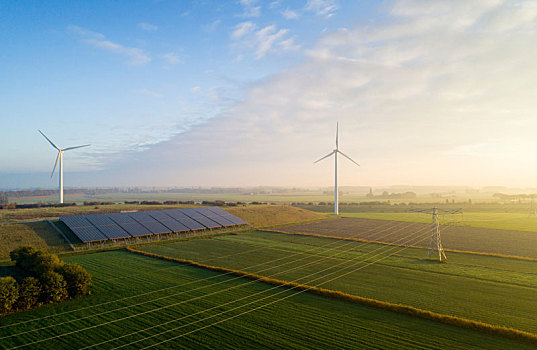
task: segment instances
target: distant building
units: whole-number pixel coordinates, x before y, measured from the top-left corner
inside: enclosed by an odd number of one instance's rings
[[[373,191],[372,193],[372,189],[371,186],[368,194],[366,194],[367,199],[368,198],[373,198],[374,196]]]

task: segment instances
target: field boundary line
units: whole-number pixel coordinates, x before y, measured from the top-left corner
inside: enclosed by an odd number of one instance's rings
[[[226,273],[230,275],[234,275],[276,286],[288,288],[306,292],[320,296],[326,297],[379,309],[395,312],[422,319],[438,322],[444,324],[477,331],[487,334],[499,336],[514,340],[526,342],[532,344],[537,344],[537,334],[502,326],[498,326],[465,318],[438,313],[402,304],[396,304],[374,299],[349,294],[338,291],[282,280],[267,277],[239,270],[232,269],[204,264],[191,260],[175,258],[130,248],[126,249],[133,253],[159,259],[206,269],[217,272]]]
[[[292,232],[280,230],[270,229],[261,229],[261,228],[257,231],[271,232],[292,235],[299,235],[310,236],[314,237],[335,239],[344,240],[350,240],[359,242],[380,244],[402,246],[402,245],[389,242],[376,241],[372,240],[368,240],[359,238],[325,235],[305,232]],[[444,248],[444,251],[458,253],[471,254],[475,255],[495,257],[509,259],[537,262],[537,258],[526,257],[522,256],[510,255],[498,253],[491,253],[461,250]],[[406,247],[423,249],[427,249],[427,246],[404,245]],[[401,223],[405,221],[391,221]],[[407,223],[417,223],[415,222],[404,222]],[[390,221],[389,219],[384,221]]]
[[[75,250],[74,246],[72,243],[64,233],[49,219],[44,220],[49,223],[49,225],[53,227],[55,231],[59,233],[65,240],[73,251]]]

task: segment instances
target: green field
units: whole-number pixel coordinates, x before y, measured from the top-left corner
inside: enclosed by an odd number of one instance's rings
[[[535,318],[537,307],[535,300],[537,293],[537,262],[460,253],[449,253],[449,263],[441,264],[425,260],[425,249],[403,248],[378,244],[369,244],[325,238],[262,232],[245,233],[173,243],[146,245],[143,250],[163,255],[192,260],[208,264],[246,271],[283,280],[315,285],[330,279],[326,276],[312,283],[315,278],[332,273],[351,271],[358,266],[355,262],[372,261],[396,253],[373,265],[326,284],[321,287],[364,297],[395,303],[399,303],[436,312],[537,333]],[[429,241],[429,230],[421,233],[421,240]],[[296,254],[293,259],[272,261],[286,257],[290,254]],[[250,266],[260,263],[266,264],[255,267]],[[303,276],[313,274],[309,279]],[[279,266],[283,261],[287,264]]]
[[[462,214],[456,214],[440,216],[440,222],[447,224],[464,225],[472,227],[478,227],[492,229],[514,230],[523,231],[537,232],[537,216],[530,216],[526,213],[512,213],[490,212],[467,212]],[[389,220],[410,222],[431,223],[431,215],[417,213],[369,212],[362,213],[343,213],[342,216],[347,217],[365,218],[372,219]]]
[[[452,349],[529,349],[533,347],[501,338],[411,317],[304,293],[284,299],[296,292],[288,289],[274,287],[263,283],[230,277],[207,270],[145,257],[123,251],[115,251],[72,257],[66,260],[79,262],[93,274],[95,284],[92,295],[63,303],[0,318],[0,348],[68,349],[92,346],[97,349],[110,349],[125,345],[124,348],[137,349],[156,344],[155,348],[217,349],[325,349],[330,348],[353,349],[359,348],[378,349],[436,349],[440,347]],[[253,313],[247,311],[264,305]],[[209,327],[218,320],[223,322]]]

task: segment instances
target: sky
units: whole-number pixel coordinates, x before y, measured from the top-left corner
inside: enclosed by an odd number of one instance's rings
[[[362,166],[339,157],[339,184],[349,186],[421,185],[514,186],[536,186],[537,165],[533,158],[537,145],[537,3],[533,1],[470,0],[430,1],[407,0],[195,1],[0,1],[0,188],[55,187],[58,175],[50,176],[57,153],[38,132],[38,128],[61,148],[90,143],[90,147],[65,152],[65,186],[330,186],[333,182],[333,158],[312,164],[335,148],[336,123],[339,122],[339,148]]]

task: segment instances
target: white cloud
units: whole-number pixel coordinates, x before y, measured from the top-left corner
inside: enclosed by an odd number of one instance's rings
[[[328,18],[334,15],[334,13],[339,7],[335,0],[308,0],[305,7],[306,11],[314,12],[316,15],[323,16]]]
[[[282,14],[286,19],[298,19],[300,17],[298,13],[295,11],[288,9],[287,9],[283,11]]]
[[[182,63],[182,59],[181,58],[178,54],[170,52],[165,54],[161,56],[167,63],[172,64],[177,64]]]
[[[252,32],[256,27],[256,26],[253,22],[247,21],[248,22],[243,22],[236,25],[234,30],[231,35],[233,39],[239,39]]]
[[[201,92],[201,88],[200,86],[196,86],[194,87],[193,87],[190,89],[193,94],[197,94],[197,93]]]
[[[240,0],[240,2],[243,7],[243,12],[238,16],[247,18],[250,17],[260,17],[261,13],[261,6],[253,6],[256,5],[258,1],[256,0]]]
[[[213,32],[217,29],[221,22],[221,20],[217,19],[203,26],[203,30],[208,33],[212,33]]]
[[[129,64],[134,65],[144,65],[150,62],[151,60],[150,56],[143,50],[135,47],[130,47],[119,44],[106,39],[106,38],[103,34],[95,32],[75,26],[69,26],[68,30],[81,38],[86,43],[94,47],[126,57]]]
[[[160,99],[164,97],[165,96],[161,94],[147,89],[139,89],[134,91],[139,94],[156,98]]]
[[[157,31],[159,27],[155,25],[144,22],[138,24],[138,27],[145,31],[152,32]]]
[[[244,22],[237,25],[231,35],[232,39],[236,40],[235,45],[242,48],[252,50],[255,58],[260,59],[267,55],[269,52],[276,53],[292,50],[296,50],[300,47],[295,44],[295,37],[289,37],[289,33],[288,29],[279,29],[274,25],[269,25],[258,29],[257,25],[251,22]]]
[[[157,169],[162,184],[223,185],[330,185],[333,178],[333,165],[329,163],[311,164],[333,148],[336,119],[340,121],[340,148],[361,164],[362,168],[354,168],[342,158],[339,182],[345,185],[382,185],[398,183],[416,184],[517,185],[534,183],[537,166],[534,162],[537,98],[537,31],[528,29],[536,25],[532,12],[531,1],[476,1],[469,5],[467,1],[430,1],[426,7],[421,1],[394,1],[387,7],[389,20],[377,25],[326,33],[312,50],[306,60],[279,73],[249,86],[242,102],[236,104],[214,119],[153,148],[142,160],[152,164],[146,169]],[[265,54],[287,38],[275,26],[254,29],[238,38],[250,40],[255,53]],[[268,38],[277,36],[264,47],[257,42],[258,37]],[[136,174],[151,183],[154,174]],[[519,18],[514,24],[504,18]],[[529,9],[521,15],[520,7]]]

